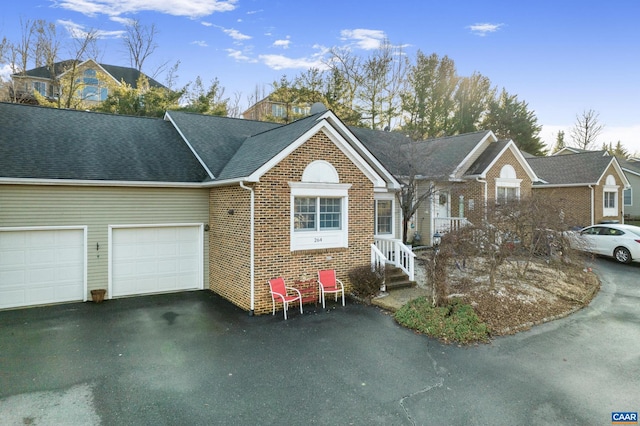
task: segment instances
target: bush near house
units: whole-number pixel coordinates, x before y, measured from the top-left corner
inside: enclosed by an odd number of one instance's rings
[[[380,292],[380,288],[383,282],[384,274],[383,276],[383,271],[378,268],[372,268],[371,265],[363,265],[361,266],[352,268],[348,274],[352,287],[352,293],[357,297],[367,300],[369,300]]]

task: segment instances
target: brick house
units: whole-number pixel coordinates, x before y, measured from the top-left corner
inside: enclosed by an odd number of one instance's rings
[[[431,244],[435,232],[442,233],[481,219],[486,203],[531,196],[532,185],[538,178],[513,141],[499,141],[492,131],[482,131],[415,142],[395,133],[353,128],[354,132],[386,166],[398,176],[414,176],[418,186],[418,192],[430,194],[411,220],[409,240],[413,239],[414,244]]]
[[[569,226],[582,227],[606,221],[617,221],[622,222],[624,218],[624,203],[623,194],[624,190],[630,187],[630,183],[616,158],[608,155],[605,151],[582,151],[574,153],[557,155],[546,157],[530,157],[526,160],[541,180],[533,185],[534,194],[541,195],[556,202],[563,207],[566,222]]]
[[[351,267],[369,264],[379,240],[394,244],[395,215],[374,207],[379,203],[393,208],[398,182],[345,125],[330,111],[320,111],[287,125],[168,111],[164,119],[145,118],[46,108],[0,103],[0,309],[87,300],[91,289],[107,289],[107,298],[209,288],[250,313],[261,314],[272,311],[267,279],[282,275],[288,283],[313,279],[319,269],[332,268],[349,287],[347,274]]]

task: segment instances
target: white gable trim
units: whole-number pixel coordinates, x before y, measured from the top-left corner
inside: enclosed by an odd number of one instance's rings
[[[539,181],[539,179],[531,167],[515,144],[511,139],[501,151],[497,154],[489,165],[485,168],[479,176],[482,178],[485,178],[487,173],[496,163],[504,154],[508,149],[514,154],[518,162],[524,169],[530,179],[534,182]]]
[[[266,173],[283,160],[295,150],[301,146],[317,133],[322,131],[350,160],[373,183],[374,188],[381,187],[386,188],[387,183],[365,160],[329,122],[323,119],[292,143],[245,179],[245,181],[256,182]]]
[[[467,155],[455,168],[450,175],[451,178],[455,178],[461,170],[469,163],[472,158],[477,158],[477,155],[476,155],[481,148],[484,143],[490,139],[493,139],[489,143],[498,141],[497,137],[496,137],[492,131],[488,131],[483,138],[479,140],[475,146]]]
[[[631,186],[623,170],[620,166],[616,158],[612,156],[611,161],[604,169],[602,173],[598,179],[596,184],[598,184],[604,180],[602,179],[606,179],[606,175],[607,171],[613,162],[614,168],[620,177],[623,183],[622,187],[627,188]]]
[[[116,83],[117,85],[121,85],[121,82],[119,81],[112,75],[108,72],[99,64],[94,60],[92,59],[88,59],[78,64],[75,69],[79,69],[84,66],[90,62],[94,64],[95,64],[95,66],[101,70],[101,72],[110,77],[112,81]],[[58,75],[58,79],[62,78],[65,74],[69,73],[72,70],[68,70]]]
[[[367,159],[377,169],[378,173],[385,177],[390,182],[393,189],[398,189],[402,186],[398,181],[370,152],[359,140],[332,111],[326,111],[320,116],[318,120],[324,119],[328,121],[334,128],[338,130],[343,137],[349,140],[352,146],[359,152],[361,156]]]

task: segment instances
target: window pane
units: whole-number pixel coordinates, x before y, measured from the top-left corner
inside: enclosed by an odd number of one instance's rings
[[[337,198],[320,198],[320,230],[337,230],[341,229],[341,199]]]
[[[388,234],[392,233],[392,204],[391,200],[380,200],[376,202],[376,230],[377,234]]]
[[[607,208],[616,208],[616,195],[618,195],[614,192],[605,192],[604,195],[604,207]]]
[[[630,188],[623,190],[624,204],[626,206],[631,206],[632,204],[632,193],[631,188]]]
[[[299,231],[310,230],[315,230],[316,226],[315,224],[316,218],[316,198],[305,198],[297,197],[294,201],[294,229]]]

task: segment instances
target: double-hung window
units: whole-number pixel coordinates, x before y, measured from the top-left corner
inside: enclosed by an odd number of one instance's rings
[[[617,204],[618,196],[618,191],[619,187],[616,183],[615,179],[612,175],[608,175],[606,179],[605,184],[603,190],[603,216],[609,216],[609,217],[618,215],[618,208]]]
[[[518,179],[514,167],[510,165],[504,165],[500,172],[500,177],[495,179],[496,189],[496,203],[501,204],[513,201],[518,200],[520,196],[520,186],[522,179]]]
[[[303,174],[302,182],[289,182],[291,198],[291,251],[348,247],[348,191],[351,186],[350,184],[340,184],[337,173],[331,164],[325,161],[314,161],[308,165]]]
[[[381,236],[383,235],[390,236],[393,234],[393,230],[392,226],[393,222],[393,203],[391,199],[380,199],[375,201],[375,234]]]
[[[307,231],[315,231],[340,230],[342,225],[341,217],[342,205],[342,198],[309,197],[294,197],[294,230],[302,232]]]

